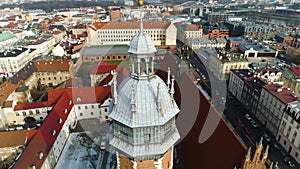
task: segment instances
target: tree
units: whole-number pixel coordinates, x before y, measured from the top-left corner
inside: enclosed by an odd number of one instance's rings
[[[37,82],[37,88],[36,86],[37,91],[41,91],[42,89],[42,85],[39,79]]]
[[[6,81],[7,79],[4,75],[2,78],[2,83]]]

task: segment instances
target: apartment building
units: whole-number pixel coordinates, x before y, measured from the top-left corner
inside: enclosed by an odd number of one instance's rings
[[[175,25],[177,25],[177,39],[182,42],[185,43],[186,43],[188,38],[202,38],[202,36],[203,30],[201,26],[196,24],[188,24],[180,23]]]
[[[298,99],[292,90],[281,85],[277,84],[271,84],[273,83],[266,85],[262,88],[262,90],[261,95],[259,101],[258,108],[256,114],[256,116],[261,123],[275,136],[277,136],[280,124],[282,120],[285,108],[287,104],[295,101]]]
[[[65,81],[70,78],[71,78],[72,74],[73,61],[71,60],[38,60],[34,62],[36,69],[36,78],[43,84],[50,86],[55,86]]]
[[[276,137],[278,141],[285,149],[289,154],[291,156],[299,163],[300,163],[300,155],[299,157],[300,151],[300,123],[299,115],[300,109],[300,103],[299,98],[298,100],[288,103],[284,110],[282,121],[281,121],[278,133]]]
[[[229,79],[228,89],[231,94],[232,94],[236,97],[238,101],[241,101],[242,99],[242,94],[244,86],[244,80],[249,78],[253,77],[254,73],[246,69],[238,69],[234,70],[231,70],[230,76]]]
[[[131,40],[134,35],[140,31],[139,26],[139,22],[95,22],[89,25],[87,29],[88,35],[87,45],[113,45],[124,44],[129,45]],[[164,22],[143,22],[143,27],[145,33],[149,34],[156,47],[160,48],[176,47],[176,38],[177,30],[175,26],[170,22],[162,21]]]
[[[24,48],[12,48],[14,49],[0,51],[0,72],[6,73],[9,74],[13,74],[17,72],[27,64],[32,59],[30,53],[32,52],[28,49]]]
[[[212,71],[214,76],[219,79],[222,80],[228,79],[230,74],[230,70],[233,69],[243,69],[247,67],[248,67],[248,60],[243,55],[236,53],[226,52],[222,50],[218,50],[217,52],[217,56],[213,55],[215,56],[210,57],[209,66],[209,70]]]

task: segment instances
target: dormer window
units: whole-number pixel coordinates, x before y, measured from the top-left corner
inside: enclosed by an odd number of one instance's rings
[[[81,102],[81,98],[79,97],[78,96],[76,100],[78,101],[76,102]]]
[[[42,152],[38,152],[37,155],[37,156],[40,160],[41,158],[42,160],[43,154]]]
[[[67,109],[64,109],[64,113],[67,113]]]
[[[72,103],[71,99],[70,101],[69,99],[68,104],[71,105]]]
[[[60,124],[62,123],[62,119],[60,117],[58,120],[59,125]]]
[[[27,167],[29,168],[27,169],[36,169],[35,165],[31,165]]]
[[[54,130],[52,130],[51,134],[54,136],[56,133],[56,131]]]

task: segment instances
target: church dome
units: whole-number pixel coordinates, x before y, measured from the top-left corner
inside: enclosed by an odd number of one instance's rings
[[[143,32],[139,32],[141,33],[136,34],[133,38],[130,44],[128,52],[132,54],[141,55],[148,54],[152,54],[156,52],[157,51],[152,40],[150,36]]]
[[[176,115],[179,111],[179,110],[175,102],[171,97],[169,93],[168,88],[165,84],[163,80],[159,77],[155,75],[148,81],[146,74],[144,74],[146,78],[145,80],[137,80],[133,78],[129,77],[122,82],[118,88],[117,94],[118,92],[117,104],[113,108],[113,109],[109,117],[122,123],[127,126],[132,128],[139,127],[154,126],[163,125]],[[132,102],[134,99],[134,105]]]

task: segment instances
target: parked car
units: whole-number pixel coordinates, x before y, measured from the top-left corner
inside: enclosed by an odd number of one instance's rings
[[[268,142],[272,141],[271,140],[268,134],[266,133],[263,134],[264,139]]]
[[[289,167],[293,168],[295,166],[291,159],[292,158],[286,157],[285,156],[284,161]]]
[[[245,117],[247,120],[252,120],[252,119],[249,114],[248,115],[246,112]]]
[[[249,135],[251,134],[250,130],[246,127],[245,126],[244,130],[248,136]]]
[[[242,123],[241,119],[239,118],[241,117],[236,117],[236,121],[239,123]]]
[[[105,149],[105,145],[106,145],[105,141],[101,141],[100,145],[100,149],[103,150]]]
[[[252,119],[250,122],[251,124],[254,128],[258,128],[258,124]]]

